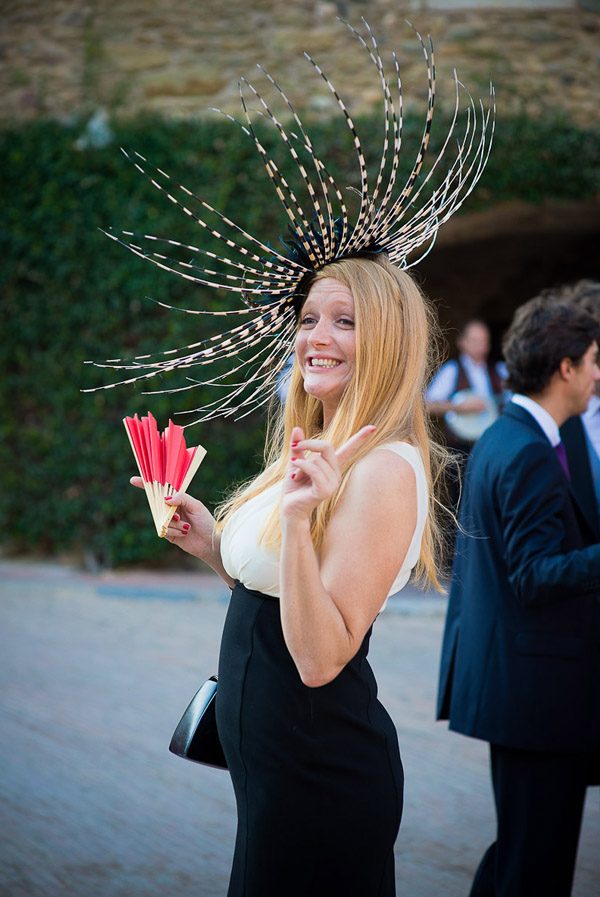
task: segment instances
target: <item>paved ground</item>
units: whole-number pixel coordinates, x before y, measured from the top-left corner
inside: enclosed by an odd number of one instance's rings
[[[235,828],[233,795],[227,773],[189,764],[167,753],[172,728],[198,684],[215,669],[227,594],[212,577],[199,575],[145,574],[90,576],[52,565],[32,565],[0,561],[0,896],[5,897],[219,897],[225,896]],[[445,726],[433,722],[433,707],[444,605],[442,600],[412,593],[393,600],[376,625],[371,654],[382,697],[398,728],[406,776],[406,806],[397,848],[398,897],[465,897],[478,858],[493,836],[493,814],[485,745],[447,732]],[[600,797],[598,789],[589,791],[573,897],[596,897],[600,892]]]

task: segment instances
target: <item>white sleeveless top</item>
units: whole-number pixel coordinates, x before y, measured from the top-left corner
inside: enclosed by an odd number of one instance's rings
[[[227,521],[221,536],[221,556],[224,568],[230,577],[240,582],[248,589],[255,590],[276,598],[280,597],[279,562],[279,551],[267,549],[258,542],[267,519],[275,504],[279,502],[281,482],[278,482],[245,503]],[[419,557],[422,537],[428,509],[428,490],[424,467],[419,451],[407,442],[395,442],[376,447],[373,451],[391,451],[405,459],[411,466],[415,474],[417,495],[417,519],[414,533],[404,561],[387,596],[397,592],[405,586]]]

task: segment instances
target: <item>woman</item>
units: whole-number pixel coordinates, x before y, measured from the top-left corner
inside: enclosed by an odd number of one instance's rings
[[[275,114],[253,83],[241,82],[242,130],[256,148],[286,216],[288,230],[275,249],[135,152],[131,162],[226,253],[129,230],[107,234],[137,255],[192,282],[241,295],[243,308],[211,311],[211,315],[242,315],[242,323],[183,347],[104,363],[125,373],[120,383],[150,382],[172,371],[185,371],[189,381],[176,392],[204,384],[217,388],[218,398],[199,407],[200,421],[252,411],[271,397],[295,336],[296,356],[284,409],[268,440],[265,470],[221,508],[215,520],[201,502],[177,493],[170,501],[179,507],[167,534],[171,541],[210,564],[233,590],[223,635],[216,709],[218,728],[235,789],[239,819],[229,897],[385,897],[394,894],[393,846],[401,818],[403,775],[394,725],[376,698],[376,684],[366,659],[371,629],[388,596],[404,586],[412,570],[436,585],[432,457],[443,458],[428,440],[422,392],[429,367],[429,314],[421,293],[406,272],[432,248],[439,228],[463,204],[485,169],[494,130],[494,91],[487,109],[470,98],[464,127],[457,133],[462,85],[454,75],[455,111],[439,154],[427,171],[423,169],[432,123],[436,82],[432,43],[418,36],[427,72],[427,107],[420,145],[409,175],[400,163],[403,99],[398,59],[393,55],[394,74],[388,78],[373,32],[365,21],[363,33],[347,26],[374,68],[383,97],[385,127],[379,167],[373,184],[352,116],[324,70],[306,53],[306,61],[335,100],[356,158],[359,193],[355,209],[349,209],[330,168],[317,155],[309,135],[278,81],[262,70],[284,113]],[[254,129],[250,95],[298,169],[300,190],[293,187]],[[190,369],[218,363],[218,373],[205,379],[189,378]],[[445,175],[440,177],[441,160],[456,148]]]
[[[215,521],[201,502],[180,493],[171,500],[180,506],[167,535],[175,544],[211,565],[233,589],[220,652],[217,721],[237,800],[239,825],[228,897],[389,897],[395,893],[393,848],[402,813],[403,774],[394,724],[376,697],[376,683],[366,659],[372,624],[390,595],[404,586],[412,570],[437,583],[432,547],[437,539],[431,499],[431,450],[424,414],[423,389],[429,366],[430,318],[424,299],[411,277],[381,255],[334,262],[315,274],[299,314],[294,366],[285,407],[270,442],[266,469],[222,508]]]

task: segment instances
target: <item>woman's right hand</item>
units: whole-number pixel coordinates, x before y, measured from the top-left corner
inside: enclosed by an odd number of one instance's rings
[[[165,500],[165,509],[176,505],[177,509],[171,521],[166,534],[167,540],[212,566],[215,553],[220,556],[218,541],[214,539],[214,517],[202,502],[185,493],[173,493],[169,500]],[[144,489],[142,478],[134,475],[130,480],[131,485]]]

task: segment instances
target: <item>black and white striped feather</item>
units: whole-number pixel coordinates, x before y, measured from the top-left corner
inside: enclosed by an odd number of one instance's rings
[[[225,114],[252,141],[288,219],[288,233],[279,251],[249,232],[138,153],[123,153],[142,175],[206,233],[223,246],[225,254],[156,235],[106,231],[107,236],[158,267],[200,284],[240,295],[242,307],[216,311],[181,309],[188,314],[239,315],[249,316],[241,325],[183,347],[127,359],[115,358],[93,365],[123,372],[122,378],[98,390],[143,381],[151,385],[154,377],[228,360],[226,371],[201,381],[189,376],[187,385],[147,391],[174,394],[200,386],[215,388],[218,396],[196,410],[196,422],[222,416],[244,416],[269,401],[275,391],[277,377],[293,347],[297,314],[311,276],[333,261],[373,253],[385,253],[391,262],[408,269],[418,263],[433,247],[438,230],[463,203],[479,181],[489,156],[495,125],[494,87],[490,86],[489,107],[476,103],[455,75],[455,103],[451,123],[443,145],[424,178],[421,174],[429,144],[434,110],[436,83],[433,45],[415,32],[423,52],[427,76],[427,107],[420,145],[412,168],[402,187],[398,183],[404,113],[402,83],[397,55],[392,53],[393,76],[389,80],[373,31],[363,18],[364,34],[344,23],[376,71],[383,99],[383,144],[374,185],[371,191],[365,155],[352,116],[324,69],[306,52],[305,58],[333,96],[353,143],[360,179],[358,211],[353,225],[341,189],[317,153],[307,130],[279,82],[261,66],[257,66],[282,103],[290,122],[283,124],[259,89],[244,77],[239,85],[243,122]],[[298,185],[310,204],[304,208],[297,187],[289,183],[253,128],[253,114],[272,125],[297,168]],[[457,134],[462,94],[467,96],[466,118],[461,132]],[[447,171],[437,186],[432,185],[444,163]],[[247,97],[259,106],[250,110]]]

